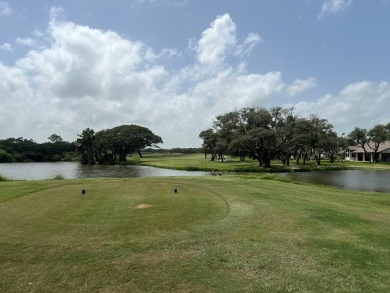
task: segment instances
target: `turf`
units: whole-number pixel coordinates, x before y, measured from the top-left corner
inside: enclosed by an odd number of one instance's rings
[[[302,185],[245,177],[211,176],[191,178],[96,179],[90,180],[56,180],[24,182],[1,182],[0,187],[0,292],[387,292],[390,287],[390,194],[348,191],[332,188]],[[87,194],[80,194],[83,188]]]
[[[128,157],[128,163],[173,169],[195,171],[195,170],[204,171],[238,172],[267,172],[287,172],[310,171],[340,170],[353,169],[365,169],[386,170],[390,170],[390,163],[351,162],[349,161],[338,161],[331,163],[327,160],[322,160],[321,165],[317,165],[315,160],[306,161],[306,165],[302,165],[302,159],[299,166],[294,160],[291,161],[289,166],[285,166],[279,161],[275,161],[271,162],[271,168],[259,167],[258,165],[258,161],[247,158],[243,161],[241,161],[236,157],[226,156],[224,163],[220,160],[211,161],[211,157],[209,154],[206,159],[204,154],[165,154],[145,153],[142,159],[136,156]]]

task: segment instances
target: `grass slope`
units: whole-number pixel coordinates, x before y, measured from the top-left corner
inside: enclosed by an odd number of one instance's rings
[[[365,169],[390,170],[390,163],[349,162],[345,161],[343,162],[339,161],[331,163],[327,160],[322,160],[319,167],[314,160],[308,161],[304,167],[302,164],[302,160],[298,166],[295,161],[291,161],[290,166],[283,166],[281,162],[277,161],[272,162],[272,168],[258,167],[258,161],[248,158],[242,162],[237,158],[233,158],[227,157],[226,161],[222,162],[219,160],[211,161],[209,154],[206,160],[203,154],[158,154],[148,153],[142,158],[134,156],[128,158],[128,162],[131,164],[137,164],[165,168],[194,171],[198,170],[203,171],[241,172],[278,172],[315,171],[334,170],[357,169]]]
[[[390,194],[358,192],[248,178],[210,176],[199,178],[166,178],[110,179],[15,182],[1,182],[0,187],[0,292],[387,292],[390,287]],[[86,196],[80,195],[85,187]]]

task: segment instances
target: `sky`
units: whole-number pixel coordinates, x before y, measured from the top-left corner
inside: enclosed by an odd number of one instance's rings
[[[390,0],[293,0],[81,0],[0,0],[0,139],[21,137],[47,143],[50,134],[57,134],[67,141],[75,141],[83,129],[91,128],[97,131],[125,124],[137,124],[148,128],[164,140],[163,148],[186,147],[200,147],[202,142],[198,137],[201,131],[211,127],[214,118],[218,115],[246,107],[293,107],[296,114],[304,118],[313,113],[329,121],[339,135],[352,131],[354,127],[370,128],[376,125],[390,122]]]

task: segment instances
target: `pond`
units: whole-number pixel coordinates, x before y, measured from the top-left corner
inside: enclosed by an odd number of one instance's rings
[[[341,171],[331,171],[292,173],[283,173],[278,176],[282,176],[305,183],[321,185],[326,185],[338,187],[345,189],[361,190],[366,191],[390,192],[390,171],[364,170],[345,170]]]
[[[131,177],[182,176],[201,176],[210,175],[210,172],[192,171],[184,171],[156,168],[144,166],[124,165],[84,165],[74,162],[59,162],[57,163],[4,163],[0,164],[0,175],[16,180],[29,180],[52,179],[56,176],[59,175],[66,179],[97,178],[101,177],[124,178]],[[351,189],[369,191],[390,192],[390,171],[356,170],[347,170],[343,171],[332,171],[293,173],[282,173],[277,175],[282,176],[305,183],[321,185],[327,185],[334,186],[346,189]]]
[[[74,162],[58,162],[56,163],[4,163],[0,164],[0,175],[16,180],[29,180],[52,179],[56,176],[59,175],[66,179],[96,178],[103,177],[121,178],[134,177],[177,176],[203,176],[210,173],[208,172],[190,171],[184,171],[156,168],[144,166],[124,165],[84,165]]]

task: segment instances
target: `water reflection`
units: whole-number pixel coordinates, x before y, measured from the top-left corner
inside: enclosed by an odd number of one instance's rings
[[[0,164],[0,175],[16,180],[30,180],[51,179],[58,175],[66,179],[96,178],[103,177],[119,178],[136,177],[177,176],[200,176],[209,175],[209,172],[183,171],[155,168],[143,166],[109,165],[96,165],[90,166],[72,162],[60,162],[56,163],[4,163]],[[322,185],[328,185],[342,188],[369,191],[390,192],[390,171],[352,170],[344,171],[312,172],[302,173],[287,173],[279,174],[279,176],[283,176],[306,183]]]
[[[111,165],[92,165],[94,166],[83,165],[73,162],[60,162],[56,163],[8,163],[0,164],[0,175],[16,180],[30,180],[51,179],[58,175],[59,175],[66,179],[96,178],[103,177],[121,178],[134,177],[176,176],[203,176],[210,173],[206,172],[183,171],[163,169],[143,166]]]
[[[287,173],[279,174],[280,176],[284,176],[294,180],[300,181],[304,183],[334,186],[346,189],[383,192],[390,192],[390,171],[359,170],[347,170],[343,171],[331,171],[296,173]]]

